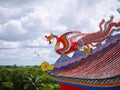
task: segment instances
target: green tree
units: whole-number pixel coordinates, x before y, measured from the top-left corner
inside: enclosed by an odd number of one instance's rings
[[[26,82],[24,88],[26,90],[43,90],[41,89],[45,86],[42,82],[42,79],[38,76],[34,76],[30,74],[29,73],[26,77],[25,82]]]
[[[61,90],[57,84],[53,82],[53,81],[50,77],[45,74],[45,72],[41,71],[41,69],[35,66],[35,67],[28,66],[26,67],[20,67],[13,65],[15,66],[8,66],[10,67],[6,66],[8,67],[4,66],[0,67],[0,90]]]
[[[2,82],[2,87],[0,87],[4,90],[13,90],[13,83],[10,81],[6,82]]]

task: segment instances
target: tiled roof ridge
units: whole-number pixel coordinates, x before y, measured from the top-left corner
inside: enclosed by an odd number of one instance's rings
[[[119,82],[120,82],[120,75],[112,76],[113,77],[101,78],[96,78],[92,79],[88,78],[72,77],[67,77],[55,74],[49,71],[48,70],[47,74],[56,81],[58,82],[62,82],[74,84],[79,85],[79,84],[82,85],[92,86],[101,87],[108,87],[119,86],[120,84],[120,83],[116,83]]]

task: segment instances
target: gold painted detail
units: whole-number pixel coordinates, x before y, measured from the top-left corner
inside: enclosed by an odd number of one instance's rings
[[[53,70],[54,69],[54,65],[49,65],[49,63],[47,62],[42,62],[41,67],[42,71],[46,71]]]

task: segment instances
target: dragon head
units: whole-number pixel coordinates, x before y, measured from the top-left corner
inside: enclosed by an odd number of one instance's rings
[[[45,36],[45,37],[47,40],[47,42],[48,40],[50,45],[51,43],[52,38],[53,40],[53,36],[52,32],[49,36]]]

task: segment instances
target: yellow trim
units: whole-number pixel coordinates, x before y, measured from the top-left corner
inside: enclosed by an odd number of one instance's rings
[[[57,42],[55,46],[60,46],[60,42]]]
[[[49,65],[49,63],[47,62],[42,62],[41,67],[42,71],[54,70],[52,69],[54,69],[54,65]]]

